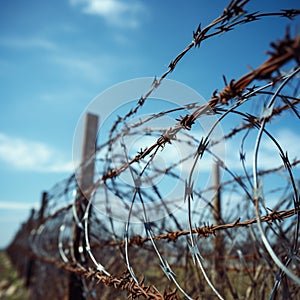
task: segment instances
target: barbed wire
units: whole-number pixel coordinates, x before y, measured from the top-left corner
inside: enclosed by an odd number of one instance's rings
[[[11,258],[31,289],[33,299],[39,299],[50,282],[55,287],[45,298],[65,298],[73,287],[65,282],[78,283],[79,299],[111,298],[182,299],[210,298],[257,299],[258,295],[269,295],[269,299],[274,299],[279,292],[286,298],[298,298],[300,281],[299,252],[300,201],[299,194],[299,159],[296,155],[291,159],[281,142],[275,135],[271,124],[286,112],[298,121],[300,54],[300,35],[292,38],[288,28],[284,38],[271,44],[270,57],[257,68],[228,83],[224,75],[225,88],[220,91],[215,90],[206,105],[193,103],[152,114],[146,118],[129,124],[127,120],[142,110],[146,101],[191,49],[199,47],[205,40],[233,30],[239,25],[255,22],[265,17],[283,17],[293,20],[300,12],[297,8],[268,13],[248,13],[244,8],[248,1],[232,0],[218,18],[202,29],[200,25],[193,34],[193,41],[170,62],[167,70],[158,78],[154,78],[152,86],[129,112],[119,117],[110,129],[108,140],[97,145],[96,152],[86,159],[70,177],[54,186],[44,197],[40,210],[32,213],[29,219],[23,225],[7,250]],[[83,191],[78,184],[84,175],[83,169],[94,160],[99,164],[101,171],[97,176],[98,180]],[[275,150],[278,164],[264,167],[259,158],[260,150],[266,139]],[[146,135],[152,137],[152,141],[137,153],[132,154],[126,145],[125,138]],[[214,148],[228,140],[234,140],[239,147],[235,147],[236,159],[224,160]],[[207,170],[212,174],[211,165],[215,164],[225,173],[219,183],[205,182],[201,176],[205,173],[205,162],[209,159],[211,163]],[[168,153],[177,144],[184,149],[182,157],[163,166],[156,163],[158,156]],[[211,138],[217,126],[229,118],[238,121],[232,129],[225,131],[221,140]],[[198,134],[196,121],[207,116],[217,116],[206,134]],[[180,183],[180,191],[169,200],[165,197],[166,179],[171,186],[175,181]],[[172,115],[173,125],[167,129],[163,127],[157,128],[151,125],[167,115]],[[189,169],[180,174],[179,167],[189,159]],[[221,192],[222,206],[218,209],[213,201]],[[165,217],[152,220],[151,216],[161,212]],[[252,157],[252,165],[247,164],[246,153]],[[258,105],[260,112],[251,109],[249,104]],[[264,104],[263,97],[268,98],[268,104]],[[121,177],[124,173],[127,177],[125,181]],[[287,65],[291,71],[283,70]]]

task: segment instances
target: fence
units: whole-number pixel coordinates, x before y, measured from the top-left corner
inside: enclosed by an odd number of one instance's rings
[[[272,127],[273,122],[284,123],[286,115],[298,121],[300,54],[300,36],[292,37],[288,30],[285,37],[271,44],[270,57],[258,67],[237,79],[229,82],[224,77],[225,87],[222,91],[215,91],[207,104],[188,103],[183,107],[161,111],[137,122],[128,122],[129,118],[141,111],[153,92],[158,89],[166,77],[189,52],[210,38],[234,29],[239,25],[254,22],[261,18],[274,17],[285,17],[292,20],[300,14],[300,10],[290,9],[272,13],[248,13],[243,6],[249,1],[232,1],[220,16],[203,29],[199,26],[193,34],[193,41],[170,63],[167,71],[159,78],[155,78],[151,87],[130,111],[117,119],[110,131],[108,141],[100,141],[96,151],[89,151],[89,145],[83,153],[83,162],[76,172],[43,194],[40,211],[33,211],[29,219],[23,224],[7,251],[21,275],[25,277],[33,299],[119,299],[143,297],[147,299],[215,299],[257,299],[296,298],[300,296],[299,259],[298,255],[299,243],[299,159],[287,156],[292,149],[286,149]],[[134,154],[130,153],[124,141],[125,136],[135,136],[146,133],[155,141]],[[186,156],[161,168],[158,155],[168,154],[175,144],[183,147]],[[218,117],[217,124],[212,124],[210,132],[202,136],[192,129],[197,121],[213,114]],[[214,150],[223,142],[234,141],[236,160],[224,161]],[[236,121],[237,126],[224,132],[223,140],[212,140],[212,133],[216,126],[228,119]],[[164,197],[167,182],[157,179],[163,176],[171,185],[174,180],[180,183],[181,191],[176,191],[178,199],[167,201]],[[262,145],[272,145],[278,158],[272,167],[258,158],[262,155]],[[171,116],[175,124],[167,129],[159,129],[148,126],[152,121],[157,122],[164,116]],[[202,183],[207,173],[200,171],[208,158],[215,162],[209,174],[214,173],[214,182]],[[178,171],[178,167],[186,160],[192,161],[185,177]],[[91,115],[89,121],[95,124],[88,128],[97,128],[97,118]],[[154,220],[148,216],[163,213],[165,217]],[[133,185],[120,177],[126,172]],[[95,164],[98,179],[94,183],[93,178]],[[116,145],[121,145],[119,151],[115,151]],[[86,134],[87,139],[96,132]],[[117,219],[120,213],[124,222]],[[241,166],[235,166],[238,159]]]

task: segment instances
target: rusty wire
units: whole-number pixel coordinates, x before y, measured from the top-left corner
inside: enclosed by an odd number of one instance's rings
[[[97,146],[97,152],[106,151],[104,159],[114,155],[113,146],[120,142],[123,150],[122,163],[119,167],[105,169],[97,181],[84,192],[79,191],[75,173],[48,192],[47,200],[38,212],[33,213],[17,234],[8,249],[8,253],[32,290],[32,299],[39,299],[41,290],[49,283],[56,287],[54,294],[48,293],[48,299],[65,297],[70,273],[74,274],[81,285],[84,299],[94,299],[100,295],[104,298],[111,297],[157,299],[192,299],[209,297],[213,295],[219,298],[254,299],[263,293],[273,299],[280,293],[284,296],[299,297],[299,228],[300,202],[298,190],[300,184],[298,175],[299,157],[290,158],[273,133],[267,126],[286,112],[298,120],[299,89],[300,36],[292,37],[287,29],[285,37],[271,44],[270,57],[258,67],[235,80],[227,81],[223,90],[214,92],[206,105],[191,104],[152,115],[148,118],[130,125],[125,124],[127,119],[140,111],[145,102],[190,50],[200,46],[205,40],[234,29],[239,25],[250,23],[266,17],[283,17],[293,20],[300,12],[294,8],[272,13],[248,13],[245,9],[246,1],[230,1],[221,15],[202,30],[200,25],[194,33],[192,42],[171,61],[166,72],[153,80],[152,86],[128,113],[118,118],[111,128],[108,140]],[[242,166],[242,172],[238,174],[231,165],[214,153],[213,147],[222,141],[209,139],[214,126],[206,136],[200,137],[193,132],[195,121],[212,112],[220,116],[216,123],[221,123],[227,118],[239,118],[240,122],[235,127],[224,134],[224,140],[239,139],[240,149],[236,149]],[[134,156],[130,156],[121,138],[142,132],[148,123],[172,112],[179,113],[186,110],[191,112],[177,118],[171,128],[147,129],[148,134],[157,138],[153,144],[147,146]],[[141,189],[143,175],[151,183],[162,174],[183,184],[182,196],[183,204],[177,207],[176,213],[166,204],[160,185],[153,184],[149,193]],[[195,181],[195,169],[204,162],[204,156],[212,158],[226,174],[219,188],[211,184],[206,188]],[[146,174],[159,152],[164,152],[176,142],[191,150],[179,161],[174,162],[164,169],[153,167],[154,175]],[[258,168],[257,156],[262,137],[267,138],[277,150],[281,163],[271,168]],[[212,202],[217,188],[221,189],[227,198],[231,212],[214,220],[215,210]],[[256,139],[252,171],[246,166],[244,145],[252,132]],[[149,220],[148,204],[156,201],[160,209],[165,210],[168,216],[156,222]],[[182,178],[175,168],[192,155],[193,163],[186,179]],[[123,205],[128,213],[125,226],[119,224],[110,213]],[[106,203],[106,216],[97,210],[97,201],[92,199],[99,189]],[[262,185],[262,180],[268,181],[276,175],[284,179],[284,185],[268,188],[268,184]],[[135,185],[128,187],[118,177],[128,170]],[[261,109],[259,113],[243,108],[250,102],[258,103]],[[92,198],[79,215],[76,203],[85,203],[84,195]],[[111,192],[121,201],[118,208],[109,206],[111,199]],[[130,222],[132,217],[138,217],[142,229]],[[291,71],[283,73],[282,66],[293,65]],[[269,104],[265,107],[261,100],[264,96],[269,97]],[[241,280],[249,285],[242,291],[239,286]],[[140,211],[134,211],[134,205],[139,201],[141,205]],[[74,242],[74,227],[78,230],[77,240]],[[225,246],[223,250],[219,248],[217,241]],[[230,203],[231,197],[235,198],[236,203]],[[264,277],[262,270],[271,274]],[[139,163],[144,163],[144,167],[138,169]],[[293,81],[294,87],[288,86]]]

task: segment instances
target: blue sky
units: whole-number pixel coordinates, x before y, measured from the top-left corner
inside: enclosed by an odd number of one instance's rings
[[[159,76],[166,70],[169,63],[192,39],[192,33],[200,22],[205,26],[220,14],[229,1],[147,1],[55,0],[12,0],[0,2],[0,104],[0,178],[1,182],[0,199],[0,247],[5,246],[27,216],[32,206],[38,207],[42,191],[50,189],[55,183],[67,177],[72,171],[72,141],[78,119],[90,101],[102,91],[119,82],[139,77]],[[241,26],[223,36],[205,41],[201,47],[193,50],[184,58],[169,78],[182,82],[196,90],[207,99],[215,89],[223,87],[222,75],[226,74],[229,79],[238,77],[248,71],[249,66],[255,67],[266,59],[266,50],[270,49],[269,43],[283,36],[288,20],[281,18],[269,18],[253,24]],[[249,2],[247,7],[249,11],[263,10],[273,11],[285,8],[300,8],[299,1],[257,1]],[[293,24],[292,31],[299,30],[300,21],[298,17]],[[286,129],[293,139],[299,137],[296,132]]]

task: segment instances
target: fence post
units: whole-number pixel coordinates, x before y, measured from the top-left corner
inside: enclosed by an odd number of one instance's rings
[[[42,196],[41,207],[38,213],[38,219],[34,221],[34,217],[35,211],[36,210],[32,209],[30,218],[29,219],[29,227],[30,225],[29,231],[30,233],[30,231],[34,225],[34,222],[37,222],[38,225],[41,224],[42,220],[44,216],[45,209],[47,205],[47,192],[43,192]],[[34,275],[35,263],[35,261],[33,257],[30,257],[26,267],[26,272],[25,287],[28,288],[29,288],[31,284],[31,280]]]
[[[37,221],[42,222],[42,220],[44,217],[45,210],[48,202],[48,198],[47,198],[48,196],[47,192],[43,192],[42,197],[42,202],[41,207],[39,213],[39,220]]]
[[[213,275],[214,281],[217,287],[220,288],[222,284],[224,275],[224,246],[223,236],[220,231],[215,235],[214,245],[213,268],[214,266]],[[219,163],[215,162],[213,169],[213,178],[214,182],[215,194],[213,202],[213,208],[212,206],[214,222],[217,226],[218,225],[222,224],[221,198],[220,172],[220,168]]]
[[[87,113],[85,120],[85,124],[83,140],[81,163],[82,166],[80,174],[79,183],[78,181],[79,186],[77,194],[78,195],[75,201],[76,212],[79,220],[82,220],[84,214],[89,200],[85,198],[85,193],[88,188],[91,187],[94,181],[94,177],[95,157],[94,158],[98,126],[98,116],[90,113]],[[82,264],[85,264],[87,256],[83,229],[75,223],[73,229],[73,240],[74,256],[76,260]],[[83,288],[81,277],[72,272],[69,279],[68,300],[82,300],[86,299]]]

